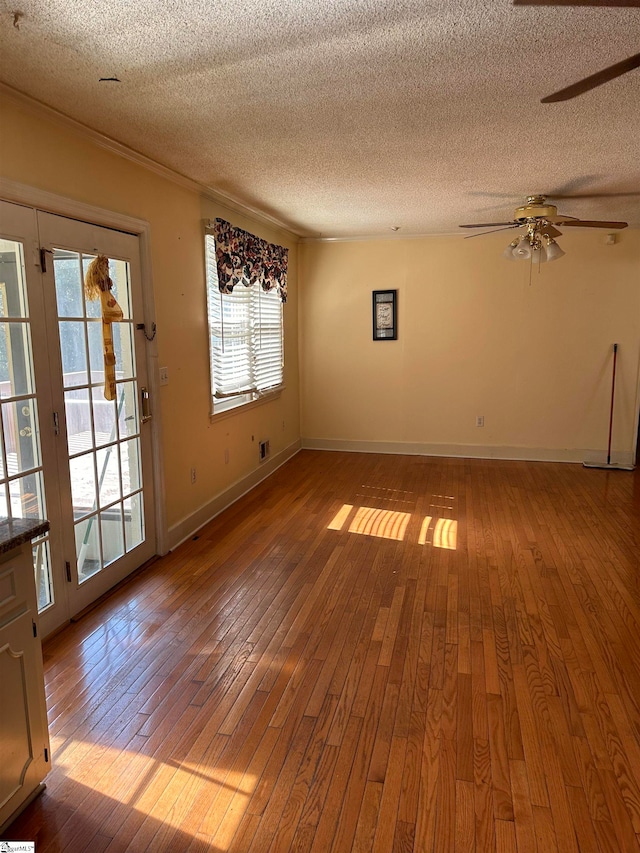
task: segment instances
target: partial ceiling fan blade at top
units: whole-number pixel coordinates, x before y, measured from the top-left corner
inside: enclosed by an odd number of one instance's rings
[[[551,194],[547,197],[557,200],[568,200],[583,199],[606,198],[636,197],[640,196],[640,191],[634,191],[630,192],[613,192],[609,193],[605,192],[582,193],[566,195],[560,194]]]
[[[572,220],[561,221],[554,223],[566,227],[582,227],[595,228],[622,229],[628,227],[628,223],[624,222],[608,221],[600,221],[578,220],[570,219]]]
[[[513,5],[520,6],[527,6],[531,5],[538,6],[568,6],[579,7],[583,6],[588,7],[603,7],[640,8],[640,0],[513,0]]]
[[[496,222],[480,224],[469,224],[459,225],[459,227],[464,228],[480,228],[500,226],[508,226],[515,227],[520,224],[516,222],[515,224],[513,220],[508,222]]]
[[[541,103],[554,103],[569,100],[587,92],[629,72],[640,67],[640,52],[626,59],[587,77],[546,97],[541,99]]]

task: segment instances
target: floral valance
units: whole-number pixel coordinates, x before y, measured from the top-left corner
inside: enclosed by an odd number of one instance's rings
[[[236,284],[240,283],[248,287],[258,282],[264,291],[270,291],[276,289],[283,303],[287,301],[287,281],[288,249],[268,242],[221,219],[215,219],[212,231],[215,237],[216,254],[219,288],[222,293],[231,293]]]

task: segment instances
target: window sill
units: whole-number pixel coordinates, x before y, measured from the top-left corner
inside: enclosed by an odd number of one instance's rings
[[[257,399],[245,402],[238,403],[235,405],[217,412],[210,413],[209,418],[210,422],[216,422],[250,409],[260,406],[265,403],[278,399],[286,386],[283,385],[278,388],[263,395]]]

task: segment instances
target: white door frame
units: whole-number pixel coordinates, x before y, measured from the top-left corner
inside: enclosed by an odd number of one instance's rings
[[[162,434],[159,400],[159,378],[157,340],[155,336],[150,342],[147,338],[155,324],[155,301],[153,287],[150,241],[150,224],[146,221],[84,203],[0,177],[0,198],[5,200],[92,224],[123,231],[136,235],[139,239],[140,250],[142,293],[146,326],[145,335],[148,378],[151,394],[153,417],[150,422],[153,463],[154,498],[154,510],[156,521],[156,551],[162,556],[168,552],[168,533],[166,515]]]

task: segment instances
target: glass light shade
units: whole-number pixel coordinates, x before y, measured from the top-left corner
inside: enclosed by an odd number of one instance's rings
[[[513,256],[517,259],[527,259],[531,257],[531,248],[526,238],[522,238],[522,239],[518,245],[513,251]]]
[[[544,246],[540,246],[533,249],[532,256],[532,262],[539,264],[547,262],[547,253]]]
[[[518,245],[518,241],[514,240],[506,247],[503,253],[503,257],[510,260],[514,261],[517,259],[514,255],[514,250]]]
[[[560,258],[566,254],[561,248],[553,239],[548,241],[546,249],[547,260],[551,262],[552,261]]]

